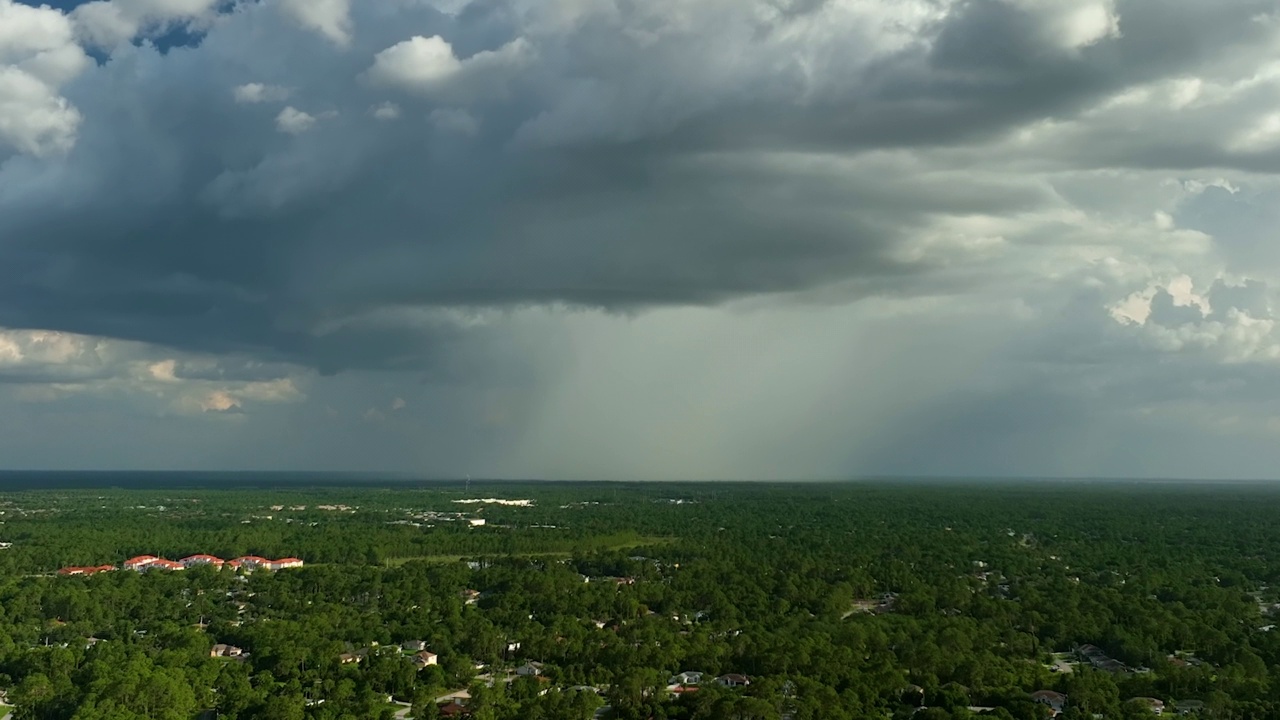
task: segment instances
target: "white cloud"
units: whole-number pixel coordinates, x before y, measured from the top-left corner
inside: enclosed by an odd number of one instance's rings
[[[280,0],[280,6],[286,14],[304,28],[321,34],[339,46],[345,46],[350,43],[353,27],[350,16],[350,0]]]
[[[1136,292],[1113,304],[1108,309],[1109,313],[1115,321],[1124,324],[1134,324],[1141,325],[1145,324],[1151,313],[1151,303],[1155,295],[1156,288],[1152,287],[1140,292]]]
[[[69,151],[74,144],[82,116],[78,110],[46,84],[14,67],[0,67],[0,139],[22,152],[39,156]]]
[[[94,363],[102,361],[98,353],[100,341],[60,332],[0,330],[0,371],[37,370],[45,366],[66,367],[82,363]]]
[[[240,408],[240,402],[236,397],[225,391],[218,390],[209,392],[198,398],[193,398],[191,403],[205,412],[226,412]]]
[[[76,7],[71,14],[79,35],[86,43],[108,49],[130,41],[142,34],[163,32],[176,24],[201,24],[211,19],[215,12],[219,0],[95,0]]]
[[[462,71],[462,64],[454,54],[452,46],[440,35],[429,37],[417,36],[397,44],[378,53],[368,74],[373,81],[390,85],[398,85],[428,92],[443,86]]]
[[[176,382],[177,380],[175,373],[177,361],[173,359],[166,359],[150,364],[147,369],[153,379],[163,382]]]
[[[284,101],[291,95],[289,88],[259,83],[249,83],[233,88],[233,95],[237,103],[250,104]]]
[[[67,100],[59,95],[61,86],[77,76],[90,64],[89,58],[75,42],[72,25],[64,14],[47,6],[33,7],[8,0],[0,0],[0,151],[7,145],[20,152],[40,156],[67,152],[74,144],[83,115]]]
[[[276,127],[281,132],[294,135],[301,134],[311,129],[317,121],[315,117],[305,112],[299,110],[289,105],[281,111],[276,118]]]
[[[386,121],[398,119],[401,114],[401,109],[397,104],[390,102],[385,102],[370,109],[371,114],[377,119]]]
[[[260,405],[298,402],[306,398],[291,376],[256,379],[237,379],[234,373],[222,373],[219,359],[188,354],[176,358],[168,351],[142,344],[60,332],[0,329],[0,387],[11,384],[30,389],[24,397],[42,402],[75,396],[115,396],[127,402],[160,398],[164,408],[185,412],[244,410]]]
[[[459,59],[455,54],[452,45],[440,35],[430,37],[416,36],[379,52],[367,73],[370,82],[430,96],[448,94],[460,98],[472,98],[502,92],[511,74],[529,62],[533,54],[532,45],[523,38],[517,38],[494,50],[481,51],[465,59]]]
[[[1050,46],[1066,50],[1077,50],[1096,44],[1104,39],[1118,37],[1120,33],[1120,18],[1116,10],[1114,0],[1011,0],[1017,5],[1040,19],[1040,39]]]

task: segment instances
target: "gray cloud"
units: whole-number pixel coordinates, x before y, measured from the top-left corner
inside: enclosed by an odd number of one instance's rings
[[[139,406],[199,417],[230,445],[246,442],[234,423],[306,427],[310,438],[363,437],[364,462],[551,474],[716,475],[946,467],[946,456],[978,469],[1048,466],[1086,473],[1118,461],[1125,423],[1151,423],[1156,408],[1177,407],[1197,428],[1267,419],[1253,397],[1269,396],[1277,347],[1271,310],[1280,264],[1259,236],[1274,218],[1280,127],[1273,122],[1278,21],[1273,1],[995,0],[884,2],[738,0],[566,3],[496,0],[449,3],[246,2],[221,15],[213,2],[142,16],[136,4],[115,0],[54,22],[34,46],[0,38],[0,77],[22,77],[32,93],[0,107],[0,327],[60,331],[114,348],[109,356],[0,358],[0,380],[32,403],[43,402],[34,385],[96,413],[103,397],[155,391],[163,398]],[[161,49],[126,38],[179,26],[207,32],[196,46]],[[1089,462],[1059,458],[1054,436],[1098,447]],[[660,429],[672,414],[704,418],[671,435]],[[912,442],[951,448],[913,465]],[[87,68],[77,38],[109,56]],[[1143,443],[1177,435],[1142,427]],[[397,443],[440,451],[432,462]],[[1012,433],[1018,449],[994,451]],[[371,407],[386,421],[362,422]]]
[[[989,1],[933,6],[936,18],[916,23],[914,36],[857,51],[819,27],[836,19],[851,31],[857,16],[830,3],[785,7],[772,21],[753,18],[754,6],[721,3],[692,13],[685,28],[666,24],[658,11],[627,5],[556,26],[549,12],[520,16],[513,5],[474,3],[455,17],[422,7],[353,8],[351,46],[342,51],[266,7],[247,7],[213,27],[201,46],[162,54],[147,48],[125,48],[75,81],[65,93],[88,118],[66,163],[54,167],[15,157],[5,167],[6,180],[35,186],[3,200],[5,289],[0,298],[0,323],[128,338],[204,351],[242,351],[329,369],[383,364],[385,357],[431,361],[432,348],[451,343],[450,328],[360,323],[359,319],[386,307],[508,307],[555,303],[611,308],[718,303],[755,294],[797,291],[856,278],[914,283],[932,267],[895,258],[895,250],[932,215],[1012,212],[1046,201],[1046,194],[1005,181],[932,187],[915,168],[866,159],[830,173],[779,153],[797,150],[852,153],[973,141],[1043,117],[1070,117],[1119,88],[1182,73],[1225,48],[1254,48],[1267,28],[1251,21],[1268,3],[1241,3],[1225,8],[1187,1],[1175,12],[1136,2],[1115,6],[1123,32],[1060,48],[1041,40],[1063,17],[1049,6]],[[363,80],[375,54],[406,39],[406,29],[421,36],[447,35],[463,65],[516,39],[528,46],[511,85],[476,80],[499,94],[469,99],[479,134],[468,139],[422,122],[438,101]],[[293,139],[272,132],[278,104],[238,105],[232,89],[251,83],[293,88],[290,102],[311,117],[332,114]],[[404,116],[389,126],[355,111],[391,98],[405,107]],[[268,47],[244,45],[255,30],[278,38]]]

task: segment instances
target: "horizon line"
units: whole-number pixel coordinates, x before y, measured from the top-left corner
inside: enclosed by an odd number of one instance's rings
[[[1040,475],[989,475],[967,474],[943,475],[917,474],[878,474],[841,477],[648,478],[519,477],[490,477],[461,474],[457,475],[427,475],[406,471],[387,470],[255,469],[112,469],[0,468],[0,475],[132,475],[281,476],[317,476],[342,477],[363,476],[370,480],[393,480],[407,482],[446,482],[529,483],[735,483],[822,484],[855,482],[1108,482],[1199,483],[1271,483],[1280,479],[1275,477],[1175,477],[1144,475],[1130,476]]]

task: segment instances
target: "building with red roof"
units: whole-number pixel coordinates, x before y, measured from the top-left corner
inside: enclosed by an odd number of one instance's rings
[[[460,717],[470,715],[469,710],[455,699],[447,703],[438,707],[438,714],[442,717]]]
[[[225,566],[235,570],[251,571],[257,569],[279,570],[304,566],[304,561],[295,557],[288,557],[273,561],[260,556],[249,555],[226,561],[214,556],[202,553],[189,556],[175,562],[153,555],[142,555],[131,558],[122,564],[125,569],[139,571],[154,569],[167,570],[182,570],[201,565],[210,565],[220,569]],[[72,566],[60,569],[58,573],[65,576],[76,575],[87,575],[118,569],[111,565],[92,567]]]
[[[63,568],[58,571],[58,575],[69,576],[88,576],[103,572],[115,571],[117,567],[110,565],[102,565],[100,566],[72,566]]]
[[[125,569],[139,571],[161,558],[151,555],[140,555],[125,561],[123,565]]]

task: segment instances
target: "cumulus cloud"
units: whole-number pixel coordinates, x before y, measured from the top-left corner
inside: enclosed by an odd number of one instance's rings
[[[0,154],[7,146],[19,152],[40,155],[66,153],[73,145],[83,116],[65,97],[59,95],[61,87],[81,73],[91,62],[75,41],[72,23],[62,13],[46,6],[34,7],[8,0],[0,0]]]
[[[245,410],[246,406],[299,401],[306,396],[297,388],[298,368],[272,366],[241,358],[189,355],[164,357],[168,351],[135,343],[49,331],[0,330],[0,385],[54,388],[55,394],[27,393],[26,398],[53,399],[74,395],[113,396],[142,394],[162,399],[166,410],[178,412]]]
[[[350,0],[280,0],[279,4],[284,13],[304,28],[319,33],[341,47],[349,43],[352,30],[352,23],[350,15]]]
[[[1095,44],[1107,38],[1114,38],[1120,34],[1120,20],[1113,0],[1087,0],[1083,2],[1076,0],[1015,0],[1011,3],[1023,11],[1036,17],[1038,28],[1037,36],[1049,46],[1071,51],[1079,50]]]
[[[386,121],[398,119],[401,114],[401,109],[397,104],[390,102],[384,102],[370,109],[371,114],[377,119]]]
[[[188,412],[253,416],[256,408],[319,392],[341,420],[394,413],[387,396],[415,409],[368,428],[370,449],[412,420],[447,438],[450,416],[491,453],[463,441],[441,445],[458,462],[491,456],[506,469],[603,472],[618,457],[641,476],[662,446],[680,447],[660,475],[696,466],[701,474],[786,465],[829,473],[858,464],[823,427],[857,427],[867,435],[866,467],[894,466],[885,427],[1028,433],[1023,457],[971,437],[1009,468],[1052,455],[1047,437],[1077,437],[1081,447],[1104,442],[1079,428],[1092,413],[1120,429],[1182,401],[1189,417],[1209,417],[1207,396],[1163,398],[1154,386],[1188,388],[1217,374],[1258,384],[1276,359],[1272,290],[1280,280],[1280,252],[1258,238],[1279,220],[1275,50],[1280,28],[1271,0],[1179,0],[815,2],[654,0],[644,3],[350,3],[345,0],[244,3],[218,16],[219,4],[194,0],[110,0],[67,14],[0,1],[0,145],[28,156],[0,159],[0,324],[141,347],[127,374],[87,361],[67,363],[150,392],[179,393]],[[199,28],[200,40],[175,53],[138,41],[173,27]],[[56,373],[28,344],[11,376]],[[956,370],[920,357],[952,358],[967,337],[987,344]],[[428,383],[430,399],[380,384],[378,372]],[[1117,461],[1115,449],[1097,455],[1061,469],[1085,470]],[[589,446],[591,458],[567,465],[551,449]],[[607,371],[567,373],[585,357],[610,357]],[[673,410],[692,419],[668,436],[655,429]],[[90,63],[76,40],[106,48],[110,61]],[[814,439],[778,433],[769,408]],[[591,399],[640,408],[619,419]],[[1231,416],[1262,418],[1243,397]],[[703,338],[721,338],[737,351],[721,354]],[[777,338],[751,356],[761,334]]]
[[[494,50],[481,51],[463,60],[457,57],[451,44],[439,35],[429,37],[417,36],[397,44],[378,53],[366,76],[374,83],[430,96],[447,95],[454,97],[473,97],[504,90],[507,77],[529,61],[532,51],[530,43],[523,38],[517,38]]]
[[[400,85],[428,91],[446,83],[462,71],[462,64],[455,56],[451,45],[441,37],[437,35],[429,38],[417,36],[380,52],[376,57],[369,74],[374,81]]]
[[[258,83],[247,83],[233,88],[233,94],[236,102],[251,104],[282,101],[289,97],[290,91],[286,88]]]
[[[95,0],[78,5],[70,15],[79,35],[87,44],[109,49],[130,41],[141,34],[159,34],[179,25],[202,25],[213,16],[221,0]]]
[[[281,132],[294,135],[300,134],[312,128],[316,122],[316,117],[290,106],[283,109],[276,117],[276,127]]]

